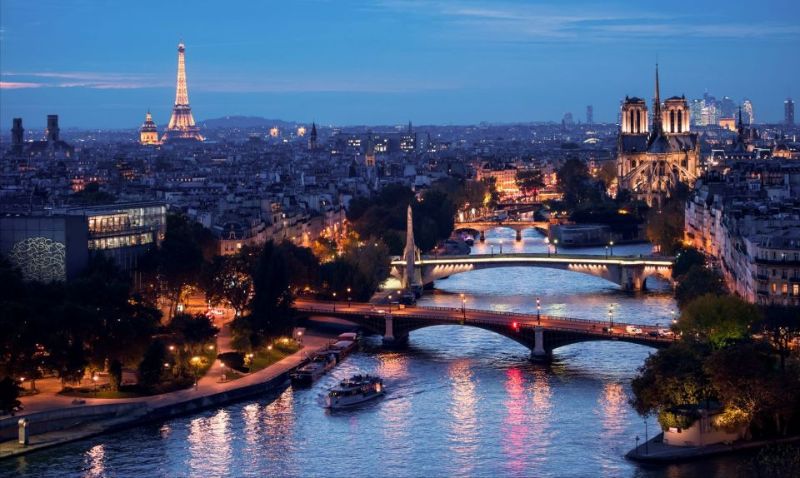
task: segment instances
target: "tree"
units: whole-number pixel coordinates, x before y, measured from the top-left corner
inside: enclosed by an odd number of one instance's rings
[[[11,413],[16,408],[22,404],[18,399],[20,392],[21,394],[22,389],[17,381],[6,375],[0,382],[0,412],[5,413]]]
[[[253,291],[253,282],[252,275],[258,255],[256,250],[249,248],[244,248],[235,255],[217,256],[208,264],[203,269],[202,287],[205,291],[207,300],[213,303],[223,303],[233,308],[237,317],[245,309],[251,298]]]
[[[688,271],[679,278],[675,291],[675,295],[678,305],[682,308],[692,301],[701,296],[710,294],[713,295],[721,295],[725,293],[725,288],[722,277],[715,271],[702,266],[695,265],[690,267]]]
[[[672,408],[688,404],[695,404],[713,398],[711,386],[703,372],[703,362],[708,353],[707,346],[700,344],[678,342],[649,356],[631,383],[633,394],[631,404],[640,415],[660,414]]]
[[[517,171],[515,178],[516,185],[525,196],[534,195],[534,199],[538,194],[538,190],[544,187],[544,180],[541,171],[537,169],[521,169]]]
[[[146,389],[152,389],[160,383],[165,369],[163,364],[168,363],[167,351],[162,341],[158,340],[154,340],[148,347],[138,368],[139,378],[139,384]]]
[[[691,267],[695,266],[702,267],[706,265],[706,261],[705,256],[694,247],[686,247],[677,251],[674,262],[672,274],[674,279],[679,280],[688,272]]]
[[[730,427],[746,425],[753,428],[756,435],[786,435],[789,424],[795,420],[800,412],[800,376],[796,367],[789,373],[785,373],[777,367],[774,351],[767,342],[744,341],[716,351],[709,357],[704,366],[718,398],[725,408],[725,412],[719,421]]]
[[[122,363],[116,359],[112,359],[109,364],[108,371],[109,382],[109,386],[111,391],[119,391],[121,386],[122,380]]]
[[[616,161],[612,159],[612,160],[603,161],[599,169],[597,174],[597,178],[602,181],[607,190],[612,184],[617,177],[617,166]]]
[[[281,335],[291,329],[291,313],[290,308],[294,298],[290,285],[291,273],[288,266],[287,254],[284,249],[272,242],[267,242],[262,250],[254,276],[254,295],[251,307],[251,312],[247,319],[235,320],[232,325],[234,332],[238,330],[246,330],[253,336],[249,339],[255,346],[266,338]],[[247,323],[245,328],[240,326],[245,320]]]
[[[718,349],[732,342],[746,338],[750,333],[750,327],[761,319],[760,312],[756,306],[733,296],[718,296],[711,294],[707,294],[692,301],[684,308],[675,328],[681,333],[684,338],[697,340],[708,343],[713,347]]]
[[[656,245],[663,254],[673,254],[679,250],[684,231],[685,213],[685,203],[688,196],[688,187],[679,182],[670,192],[670,196],[661,207],[652,207],[648,213],[646,233],[649,241]]]
[[[179,313],[172,318],[167,329],[175,338],[177,343],[185,346],[192,355],[197,353],[199,347],[212,341],[219,332],[219,328],[215,327],[211,319],[201,313],[194,316],[184,313]]]
[[[563,194],[563,202],[567,208],[572,209],[599,203],[602,198],[602,195],[595,185],[588,171],[586,164],[577,158],[571,157],[565,161],[557,173],[558,186]]]

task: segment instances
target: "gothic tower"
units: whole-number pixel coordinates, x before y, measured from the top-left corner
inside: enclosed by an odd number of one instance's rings
[[[179,42],[178,49],[178,62],[176,92],[176,97],[171,118],[162,141],[183,140],[191,140],[202,141],[205,139],[199,134],[199,129],[195,124],[189,103],[185,67],[185,45]]]
[[[308,149],[312,151],[316,150],[318,146],[318,135],[316,127],[315,122],[312,122],[312,126],[308,142]]]

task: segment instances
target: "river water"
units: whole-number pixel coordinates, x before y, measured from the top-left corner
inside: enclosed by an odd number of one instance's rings
[[[630,380],[651,350],[643,346],[613,342],[578,343],[555,350],[552,365],[530,363],[528,350],[507,338],[480,329],[456,326],[438,326],[412,332],[407,350],[383,351],[378,337],[366,338],[361,349],[308,390],[285,389],[263,398],[95,438],[0,463],[0,475],[27,477],[163,476],[167,477],[264,476],[533,477],[690,477],[737,476],[737,461],[731,458],[667,467],[644,468],[622,458],[646,432],[645,423],[629,406]],[[615,320],[645,324],[668,323],[676,307],[667,284],[649,280],[650,292],[625,294],[613,283],[573,272],[535,268],[509,268],[468,272],[437,282],[437,292],[423,297],[421,304],[460,307],[463,292],[470,308],[535,312],[535,298],[541,298],[542,313],[606,321],[611,303]],[[382,375],[388,391],[384,398],[347,412],[327,413],[320,405],[320,394],[337,381],[359,371]],[[472,248],[474,254],[508,251],[545,252],[544,239],[534,231],[526,231],[522,242],[515,242],[513,231],[504,229],[487,232],[487,241]],[[649,253],[648,245],[614,246],[614,254]],[[649,436],[658,429],[655,420],[646,421]],[[605,254],[603,249],[576,251]]]

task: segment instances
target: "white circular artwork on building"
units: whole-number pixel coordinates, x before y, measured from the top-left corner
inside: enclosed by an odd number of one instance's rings
[[[45,282],[66,280],[66,270],[65,244],[43,237],[31,237],[15,243],[11,249],[8,256],[11,262],[20,269],[25,279]]]

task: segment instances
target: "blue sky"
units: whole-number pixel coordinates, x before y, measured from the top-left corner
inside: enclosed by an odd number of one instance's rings
[[[430,124],[559,120],[567,110],[583,120],[586,104],[593,104],[597,121],[615,121],[619,101],[625,94],[652,97],[653,63],[661,63],[662,94],[698,97],[706,90],[717,96],[752,99],[757,122],[781,120],[785,96],[800,92],[800,3],[796,0],[749,1],[729,0],[672,0],[668,2],[459,0],[448,1],[380,0],[359,2],[343,0],[138,2],[79,0],[1,0],[0,7],[0,127],[5,133],[12,117],[23,116],[26,127],[42,127],[47,113],[59,113],[62,127],[138,127],[148,106],[159,126],[167,123],[174,98],[176,45],[181,38],[186,43],[189,95],[196,120],[238,114],[331,124]]]

